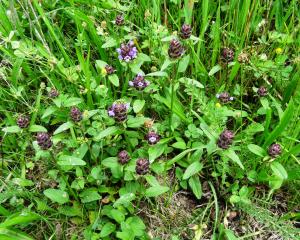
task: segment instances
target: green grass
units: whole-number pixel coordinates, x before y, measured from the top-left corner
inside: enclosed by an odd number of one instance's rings
[[[300,235],[295,223],[300,221],[299,212],[300,128],[299,120],[300,106],[299,30],[300,9],[296,0],[287,1],[191,0],[124,0],[94,1],[72,0],[19,1],[1,0],[0,5],[0,113],[1,123],[0,144],[0,239],[173,239],[267,239],[273,236],[299,240]],[[129,63],[119,60],[116,48],[132,39],[138,52],[137,58]],[[117,101],[130,104],[125,121],[118,123],[116,117],[108,117],[107,110]],[[170,42],[174,38],[179,39],[185,53],[177,59],[171,59],[168,53]],[[228,149],[221,149],[218,140],[225,129],[231,130],[235,136]],[[48,132],[52,142],[51,148],[42,150],[36,138],[37,132]],[[129,84],[140,72],[150,84],[140,92]],[[150,160],[147,175],[136,174],[136,161],[141,158]],[[185,40],[180,38],[181,25],[185,23],[192,25],[192,36]],[[273,159],[267,152],[272,143],[279,143],[283,151]],[[81,112],[82,119],[76,123],[70,114],[71,107],[77,107]],[[126,149],[131,159],[124,165],[119,162],[118,153]],[[160,141],[153,145],[145,137],[150,131],[159,134]],[[29,116],[28,126],[21,130],[16,120],[21,116]],[[242,219],[232,222],[227,214],[238,210]],[[215,96],[226,91],[233,100],[225,102]],[[258,97],[257,88],[265,86],[269,94],[263,97]],[[126,19],[122,26],[117,26],[114,21],[119,13]],[[232,49],[234,58],[227,60],[223,52],[224,48]],[[279,196],[286,207],[273,209]],[[107,64],[113,66],[116,71],[109,75],[104,68]],[[58,97],[49,97],[52,88],[60,92]],[[255,224],[266,231],[255,230]]]

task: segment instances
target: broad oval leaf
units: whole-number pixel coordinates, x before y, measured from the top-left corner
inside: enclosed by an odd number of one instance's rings
[[[50,199],[54,202],[61,204],[67,203],[69,200],[69,196],[67,192],[57,189],[47,189],[45,190],[44,191],[44,195]]]
[[[189,178],[197,173],[202,170],[203,166],[203,164],[198,161],[195,162],[188,166],[184,173],[183,177],[181,178],[184,180],[188,179]]]
[[[119,79],[117,75],[115,74],[111,74],[113,75],[109,75],[108,78],[109,80],[114,86],[119,87],[120,83],[119,85]]]
[[[145,100],[141,100],[137,99],[139,100],[135,100],[133,104],[133,109],[135,113],[136,113],[140,112],[143,108],[145,104]]]
[[[228,150],[224,152],[224,155],[231,159],[232,161],[236,163],[243,169],[244,169],[244,167],[238,156],[232,149],[228,149]]]
[[[186,56],[182,58],[179,62],[178,67],[178,72],[185,72],[188,66],[190,59],[190,55],[186,55]]]
[[[199,178],[200,177],[195,175],[195,176],[190,177],[188,181],[189,185],[197,199],[200,199],[202,195],[202,188],[201,183]]]
[[[110,127],[109,127],[100,132],[94,139],[96,141],[98,141],[110,135],[112,135],[116,134],[120,132],[120,129],[118,127],[112,126]]]
[[[270,167],[271,167],[272,170],[275,175],[281,179],[287,179],[288,177],[288,175],[284,167],[278,162],[272,162]]]
[[[67,130],[71,128],[72,126],[73,128],[73,123],[68,121],[69,122],[64,123],[57,128],[54,132],[53,135],[55,135]]]
[[[160,195],[168,191],[169,191],[169,187],[165,186],[162,186],[158,185],[160,186],[155,186],[151,187],[146,190],[145,195],[147,197],[155,197]]]
[[[9,127],[4,127],[2,130],[3,132],[8,133],[16,133],[21,132],[21,128],[18,126],[11,126]]]
[[[253,144],[250,144],[247,146],[250,151],[256,155],[260,156],[261,157],[267,156],[266,155],[266,151],[264,149],[257,145]]]
[[[47,132],[47,129],[45,127],[38,125],[32,125],[29,129],[30,132]]]
[[[82,166],[86,165],[86,162],[79,158],[72,156],[65,155],[61,155],[59,158],[58,163],[59,165],[64,166]]]

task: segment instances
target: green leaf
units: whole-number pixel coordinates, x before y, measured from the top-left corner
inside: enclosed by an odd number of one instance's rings
[[[0,228],[5,227],[9,227],[20,224],[30,223],[39,219],[40,219],[40,216],[37,214],[32,212],[26,211],[22,211],[22,212],[14,214],[8,217],[4,222],[0,223]]]
[[[197,199],[200,199],[202,195],[202,188],[201,183],[199,177],[195,175],[195,176],[190,177],[188,181],[189,185]]]
[[[129,118],[127,121],[127,126],[130,128],[138,128],[144,125],[145,119],[145,117],[136,117],[134,118]]]
[[[141,100],[137,99],[139,100],[135,100],[133,104],[133,109],[135,113],[139,113],[143,108],[145,104],[145,100]]]
[[[224,232],[226,236],[227,240],[237,240],[239,239],[235,236],[233,231],[229,229],[225,229],[227,230],[224,230]]]
[[[156,71],[158,72],[153,72],[146,75],[147,76],[151,76],[162,77],[166,77],[169,75],[165,72],[161,71]]]
[[[158,186],[154,186],[147,189],[146,188],[145,196],[148,197],[155,197],[160,195],[168,191],[169,191],[169,187],[165,186],[160,186],[160,185]]]
[[[182,141],[178,142],[177,142],[173,144],[172,143],[172,147],[179,149],[184,149],[182,150],[186,149],[186,143]]]
[[[158,186],[160,186],[159,182],[157,180],[154,176],[150,175],[146,175],[145,178],[148,183],[153,187]]]
[[[116,230],[116,225],[110,222],[106,223],[102,228],[100,233],[100,237],[103,238],[108,236]]]
[[[118,158],[116,157],[111,157],[107,158],[103,160],[102,160],[101,164],[106,167],[110,168],[110,169],[112,173],[113,177],[118,179],[119,178],[122,176],[122,168],[120,164],[118,162]]]
[[[73,123],[68,121],[69,122],[64,123],[57,128],[54,132],[53,135],[55,135],[67,130],[74,126]]]
[[[6,127],[2,129],[3,132],[8,133],[16,133],[21,132],[21,128],[18,126],[9,126],[11,127]]]
[[[134,217],[130,217],[126,219],[126,224],[128,224],[131,231],[132,230],[134,234],[134,236],[141,237],[144,233],[144,229],[145,231],[146,227],[142,220],[139,217],[135,216]]]
[[[270,168],[271,166],[271,168],[273,172],[278,178],[283,179],[283,180],[288,178],[288,175],[284,167],[278,162],[272,162]]]
[[[115,47],[117,44],[116,40],[113,38],[109,37],[105,43],[100,47],[103,48],[108,48]]]
[[[163,154],[167,146],[166,144],[157,144],[153,146],[152,146],[148,149],[149,159],[150,163],[154,162],[155,158],[156,159]]]
[[[256,155],[260,156],[261,157],[267,156],[266,155],[266,151],[264,149],[257,145],[253,144],[250,144],[247,146],[250,151]]]
[[[55,106],[51,106],[47,108],[41,118],[41,119],[45,119],[46,118],[55,112],[56,112],[57,108]]]
[[[86,162],[79,158],[72,156],[65,155],[61,155],[59,158],[58,163],[57,161],[58,165],[65,166],[82,166],[86,165]]]
[[[134,193],[127,193],[123,195],[115,202],[114,201],[113,207],[117,207],[121,205],[124,205],[125,207],[129,205],[135,198],[136,197]]]
[[[212,76],[216,73],[222,69],[223,68],[219,65],[217,65],[213,67],[212,68],[209,72],[208,75],[211,76]]]
[[[108,78],[109,80],[114,86],[119,87],[119,79],[117,75],[115,74],[111,74],[113,75],[109,75]]]
[[[97,191],[96,189],[90,189],[92,188],[84,190],[82,193],[79,194],[79,195],[81,199],[82,204],[83,203],[87,203],[99,200],[101,199],[101,197]]]
[[[67,107],[69,107],[77,105],[81,103],[82,101],[82,99],[81,98],[71,97],[72,98],[68,98],[64,103],[64,106]]]
[[[35,240],[29,236],[25,233],[24,233],[21,231],[13,229],[5,228],[0,227],[0,239],[3,240]]]
[[[108,217],[110,217],[116,221],[116,222],[120,223],[124,221],[125,219],[125,215],[120,211],[116,209],[112,209],[110,212],[110,216]]]
[[[186,56],[182,58],[179,62],[178,67],[178,72],[185,72],[188,66],[190,59],[190,55],[186,55]]]
[[[38,125],[32,125],[29,129],[30,132],[47,132],[47,129],[45,127]]]
[[[280,135],[289,124],[289,122],[293,119],[294,109],[294,103],[292,99],[291,99],[287,108],[284,112],[279,124],[276,127],[268,136],[265,141],[263,147],[265,147],[271,144],[276,138],[280,136]]]
[[[244,169],[244,167],[238,156],[232,149],[227,149],[229,150],[224,151],[224,155],[231,159],[232,161],[236,163],[243,169]]]
[[[50,199],[54,202],[61,204],[67,203],[69,200],[69,196],[67,192],[57,189],[47,189],[45,190],[44,191],[44,195]]]
[[[12,183],[13,183],[20,186],[25,187],[29,186],[33,186],[34,184],[31,180],[22,178],[14,178],[12,179]]]
[[[196,174],[202,170],[203,166],[203,164],[198,161],[195,162],[188,166],[183,175],[182,179],[185,180]]]
[[[110,127],[109,127],[99,133],[94,139],[96,141],[98,141],[110,135],[116,134],[120,132],[120,129],[118,127],[112,126]]]

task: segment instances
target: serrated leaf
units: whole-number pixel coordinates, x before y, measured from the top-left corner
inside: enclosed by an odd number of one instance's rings
[[[59,158],[58,163],[57,161],[58,165],[65,166],[82,166],[86,165],[86,162],[79,158],[72,156],[65,155],[61,155]]]
[[[185,180],[189,178],[202,170],[203,166],[203,164],[198,161],[195,162],[188,166],[184,173],[183,177],[181,178],[184,180]]]
[[[72,122],[68,122],[64,123],[57,128],[54,132],[53,135],[55,135],[65,131],[69,129],[74,126]]]
[[[158,186],[151,187],[147,189],[146,188],[145,196],[148,197],[155,197],[160,195],[168,191],[169,191],[169,187],[165,186],[160,186],[160,185]]]
[[[188,55],[184,56],[179,62],[178,67],[178,72],[185,72],[188,66],[190,59],[190,55]]]
[[[143,108],[145,104],[145,100],[141,100],[137,99],[139,100],[135,100],[133,104],[133,109],[135,113],[136,113],[140,112]]]
[[[29,129],[30,132],[47,132],[47,129],[45,127],[38,125],[32,125]]]
[[[61,204],[67,203],[69,200],[69,196],[67,192],[57,189],[47,189],[45,190],[44,191],[44,195],[50,199],[54,202]]]

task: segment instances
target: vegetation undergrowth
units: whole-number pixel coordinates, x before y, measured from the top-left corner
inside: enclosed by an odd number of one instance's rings
[[[170,240],[187,239],[300,239],[300,158],[300,123],[300,55],[300,10],[298,1],[180,0],[108,0],[63,0],[59,1],[47,0],[1,0],[0,5],[0,95],[2,100],[0,104],[1,131],[0,136],[0,240],[58,239],[119,239],[126,240],[143,239]]]

